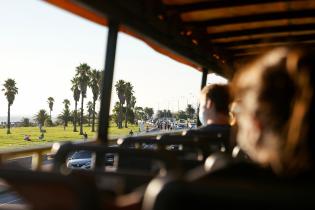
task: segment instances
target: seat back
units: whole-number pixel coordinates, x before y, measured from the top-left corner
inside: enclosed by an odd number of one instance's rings
[[[83,181],[75,176],[58,174],[54,173],[25,170],[17,170],[2,168],[0,171],[0,178],[4,179],[12,188],[15,191],[31,206],[31,209],[38,210],[53,210],[57,209],[62,210],[77,210],[100,209],[98,193],[95,186]]]
[[[268,209],[315,209],[315,199],[314,201],[315,189],[314,174],[310,174],[292,178],[286,177],[278,177],[270,171],[259,167],[249,167],[248,163],[239,165],[237,164],[215,172],[194,181],[189,181],[175,180],[163,183],[160,187],[160,191],[158,193],[151,189],[150,184],[145,195],[144,210],[168,210],[192,209],[190,208],[199,209],[259,209],[263,210]]]

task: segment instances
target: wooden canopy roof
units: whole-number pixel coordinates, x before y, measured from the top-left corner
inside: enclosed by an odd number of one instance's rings
[[[211,71],[226,77],[231,77],[237,65],[269,49],[278,46],[293,45],[315,47],[315,0],[92,0],[45,0],[60,7],[105,26],[108,20],[118,21],[122,26],[120,30],[143,40],[156,50],[177,60],[200,69],[207,68]]]

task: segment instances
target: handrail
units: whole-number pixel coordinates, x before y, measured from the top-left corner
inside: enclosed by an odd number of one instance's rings
[[[38,171],[42,170],[43,160],[43,155],[49,154],[53,154],[55,153],[54,148],[56,145],[56,143],[49,143],[51,144],[40,145],[42,146],[37,146],[29,148],[22,148],[9,150],[0,152],[0,165],[3,165],[5,161],[12,160],[19,158],[32,157],[32,162],[31,164],[32,170],[36,170]],[[89,141],[89,143],[94,143],[97,141]],[[83,143],[80,142],[76,144],[86,144],[86,142]]]
[[[12,159],[27,157],[31,156],[32,158],[32,165],[31,165],[33,170],[41,170],[42,168],[43,158],[42,156],[51,152],[51,147],[52,149],[53,144],[49,144],[49,145],[40,146],[24,149],[18,149],[7,151],[1,152],[0,155],[0,164],[2,165],[5,161],[10,160],[14,160]]]
[[[168,153],[163,152],[139,150],[132,150],[124,148],[118,148],[108,147],[100,145],[89,145],[85,144],[75,145],[70,142],[66,144],[60,145],[54,159],[54,171],[62,171],[63,167],[68,156],[70,152],[82,150],[90,151],[95,153],[95,156],[92,161],[91,165],[93,169],[99,170],[104,163],[104,155],[107,153],[112,153],[120,155],[127,155],[131,157],[136,157],[143,158],[141,157],[151,158],[160,161],[164,165],[160,169],[160,173],[163,172],[176,171],[180,171],[180,168],[174,157]]]

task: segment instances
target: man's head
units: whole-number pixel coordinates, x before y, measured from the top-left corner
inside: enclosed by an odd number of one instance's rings
[[[229,117],[229,106],[231,99],[228,86],[227,85],[219,84],[212,84],[214,85],[209,85],[204,87],[201,92],[200,99],[199,119],[203,125],[205,125],[209,124],[214,121],[217,116],[219,115]]]

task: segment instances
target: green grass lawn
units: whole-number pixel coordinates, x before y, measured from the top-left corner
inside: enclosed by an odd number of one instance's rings
[[[39,128],[37,127],[19,127],[15,128],[15,127],[11,128],[11,134],[6,134],[6,128],[0,128],[0,150],[4,150],[16,148],[24,148],[35,145],[43,145],[49,143],[64,141],[83,141],[83,136],[79,135],[79,132],[74,132],[72,126],[67,127],[65,131],[63,126],[57,126],[55,127],[43,127],[46,131],[44,140],[37,140],[40,135]],[[131,128],[135,134],[138,130],[138,126],[132,125],[128,125],[128,128],[119,129],[113,124],[111,124],[109,131],[110,138],[116,138],[120,136],[124,136],[128,135]],[[91,132],[91,127],[85,125],[83,129],[88,135],[89,140],[95,138],[96,133]],[[24,141],[24,135],[30,135],[31,141]],[[79,131],[79,127],[76,129]]]

